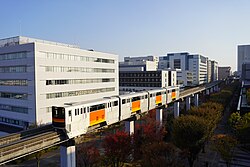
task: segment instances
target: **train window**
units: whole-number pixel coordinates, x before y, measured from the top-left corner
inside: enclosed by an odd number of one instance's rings
[[[84,108],[84,115],[86,112],[86,108]]]
[[[168,93],[170,93],[170,90],[168,90]]]
[[[95,105],[90,107],[90,112],[92,111],[101,110],[99,109],[104,109],[105,108],[105,104],[98,104],[100,105]]]
[[[133,97],[132,99],[132,103],[134,101],[136,101],[140,100],[140,97]]]
[[[175,89],[173,89],[172,92],[175,92]]]
[[[77,110],[77,115],[81,114],[79,112],[79,107]]]
[[[81,114],[83,114],[83,108],[81,108]]]
[[[144,96],[141,96],[141,99],[144,99]]]
[[[77,115],[77,109],[75,109],[75,115]]]
[[[124,98],[122,101],[122,104],[125,104],[126,102],[126,100]]]
[[[113,104],[113,106],[118,106],[118,101],[114,101]]]
[[[69,112],[69,116],[73,115],[72,114],[70,109]]]
[[[131,102],[130,101],[130,99],[127,99],[127,103]]]
[[[147,99],[147,95],[145,95],[145,99]]]
[[[154,95],[150,94],[150,98],[151,97]]]
[[[156,96],[161,95],[161,92],[158,92],[157,91]]]

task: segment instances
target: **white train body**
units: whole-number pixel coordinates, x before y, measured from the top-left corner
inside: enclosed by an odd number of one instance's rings
[[[86,133],[89,128],[99,126],[97,127],[103,126],[110,125],[127,119],[136,114],[140,114],[159,107],[165,107],[165,105],[179,99],[179,87],[168,87],[159,89],[140,92],[133,93],[122,95],[115,97],[111,97],[77,103],[66,105],[62,107],[52,106],[52,123],[55,128],[63,129],[67,134],[69,139]]]

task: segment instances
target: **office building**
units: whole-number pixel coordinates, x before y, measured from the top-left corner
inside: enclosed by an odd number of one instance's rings
[[[119,62],[119,71],[156,71],[158,68],[158,57],[154,56],[143,56],[141,57],[124,57],[124,62]]]
[[[52,105],[61,106],[65,103],[69,103],[89,100],[104,97],[111,96],[119,94],[118,82],[118,56],[112,54],[83,50],[77,46],[41,40],[18,36],[18,37],[9,38],[0,40],[0,123],[4,123],[22,127],[26,127],[33,123],[44,124],[51,122],[51,109]]]
[[[238,45],[238,64],[237,68],[238,74],[239,75],[241,76],[242,70],[242,64],[246,63],[250,63],[250,45]]]
[[[186,74],[184,73],[188,74],[190,72],[192,73],[193,83],[191,84],[195,85],[199,85],[205,83],[207,83],[207,58],[203,56],[198,54],[192,55],[187,52],[183,52],[181,53],[170,53],[165,56],[160,57],[159,62],[159,69],[175,69],[175,70],[179,69],[182,71],[187,71],[183,73]],[[184,78],[181,80],[185,80],[186,82],[190,79],[188,78]],[[184,75],[182,76],[186,76],[188,75]]]
[[[225,67],[218,67],[218,80],[224,80],[230,76],[231,74],[231,67],[229,66]]]
[[[176,71],[169,71],[162,70],[158,71],[120,71],[119,74],[119,82],[120,88],[119,86],[120,91],[134,91],[147,90],[165,87],[171,86],[175,86],[177,84],[176,75]]]
[[[211,81],[217,81],[218,79],[218,62],[214,61],[211,61]]]

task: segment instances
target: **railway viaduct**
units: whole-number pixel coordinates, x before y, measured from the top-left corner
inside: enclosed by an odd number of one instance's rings
[[[57,131],[50,125],[45,126],[17,133],[4,136],[0,138],[0,166],[6,163],[14,160],[28,155],[56,145],[60,145],[61,167],[76,167],[75,150],[75,146],[74,139],[68,139],[66,135],[63,132]],[[186,110],[190,109],[191,105],[191,99],[195,100],[194,101],[194,105],[197,106],[199,105],[199,97],[201,94],[205,94],[209,95],[210,93],[219,91],[221,89],[219,88],[220,82],[218,81],[204,85],[195,87],[181,91],[179,98],[174,101],[174,116],[175,118],[179,116],[180,106],[180,102],[185,102]],[[126,131],[130,134],[134,132],[134,119],[130,119],[125,121],[125,127]],[[156,108],[156,119],[162,124],[163,111],[161,108]]]

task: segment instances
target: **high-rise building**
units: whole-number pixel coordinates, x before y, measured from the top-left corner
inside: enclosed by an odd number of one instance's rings
[[[160,57],[159,62],[159,69],[179,69],[184,72],[188,74],[190,73],[188,72],[192,72],[193,83],[191,84],[195,85],[199,85],[205,83],[207,83],[207,58],[203,56],[198,54],[192,55],[186,52],[181,52],[183,53],[170,53],[165,56]],[[183,78],[181,79],[185,81],[190,80],[187,78]],[[190,78],[190,75],[180,75],[185,77],[189,76]]]
[[[214,61],[211,61],[211,81],[217,81],[218,79],[218,62]]]
[[[118,56],[113,54],[104,53],[93,51],[82,50],[77,46],[41,40],[18,36],[18,37],[9,38],[0,40],[0,122],[17,126],[26,127],[31,123],[45,124],[51,122],[51,107],[54,105],[59,106],[65,103],[69,103],[82,101],[115,95],[119,95],[118,80]]]
[[[223,80],[227,78],[231,75],[231,67],[229,66],[225,67],[218,67],[218,78],[219,80]]]
[[[246,63],[250,63],[250,45],[238,45],[238,65],[237,69],[239,70],[237,70],[239,75],[241,76],[242,70],[242,64]]]

